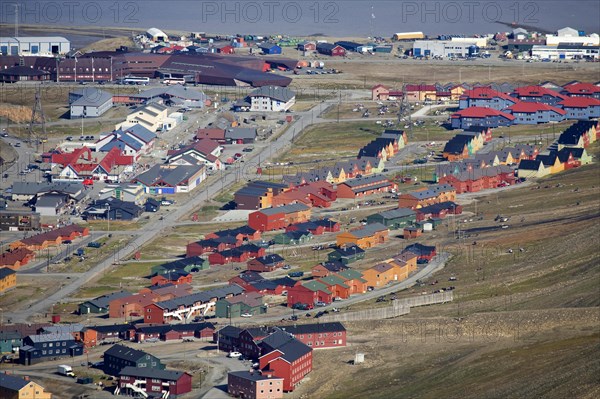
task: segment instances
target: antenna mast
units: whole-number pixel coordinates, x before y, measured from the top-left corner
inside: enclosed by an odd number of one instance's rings
[[[35,100],[34,104],[32,108],[32,115],[28,133],[29,139],[30,144],[35,137],[34,129],[34,125],[39,118],[40,122],[42,131],[41,132],[41,136],[43,139],[47,139],[47,135],[45,121],[45,115],[43,111],[41,99],[41,93],[40,86],[37,86],[35,94]],[[39,143],[36,139],[36,148]]]

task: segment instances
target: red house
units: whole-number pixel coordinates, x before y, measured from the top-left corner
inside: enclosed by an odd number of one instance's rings
[[[283,378],[283,390],[287,392],[293,391],[298,384],[312,369],[312,349],[300,341],[290,336],[286,333],[282,331],[278,331],[262,340],[260,344],[263,354],[259,359],[259,367],[264,373],[271,374],[277,377]]]
[[[261,281],[265,279],[259,273],[255,271],[250,271],[248,270],[241,273],[240,274],[229,279],[228,282],[231,285],[236,284],[243,288],[244,290],[248,290],[252,282]]]
[[[266,252],[265,249],[252,244],[246,244],[233,249],[229,249],[219,252],[213,253],[208,256],[209,265],[219,264],[220,265],[231,263],[245,262],[252,258],[264,256]]]
[[[277,207],[262,209],[249,214],[248,219],[248,225],[257,230],[264,231],[282,229],[293,223],[305,222],[309,220],[311,212],[311,208],[305,204],[297,203]]]
[[[242,226],[237,228],[217,231],[215,232],[206,234],[204,238],[207,239],[218,239],[224,237],[235,237],[236,240],[241,241],[252,241],[261,239],[261,232],[252,228],[248,226]]]
[[[327,323],[307,324],[298,324],[284,327],[286,332],[293,335],[294,338],[314,349],[345,347],[346,345],[346,328],[339,322],[331,322]]]
[[[462,206],[457,204],[453,202],[446,202],[435,204],[416,209],[416,221],[418,222],[432,218],[437,219],[441,219],[445,218],[447,214],[452,214],[457,215],[462,213]]]
[[[234,248],[241,244],[236,240],[232,243],[222,241],[220,242],[216,240],[212,239],[206,239],[200,241],[194,242],[187,244],[186,249],[186,257],[198,256],[207,253],[224,251],[228,249]]]
[[[436,246],[429,246],[423,245],[419,243],[408,245],[402,253],[407,252],[412,252],[418,256],[417,261],[419,263],[423,261],[428,262],[432,260],[432,258],[436,256]]]
[[[317,301],[329,304],[333,301],[333,296],[327,285],[317,280],[312,280],[304,283],[298,282],[295,286],[288,289],[287,302],[287,307],[293,307],[298,304],[306,305],[307,308],[312,309]]]
[[[218,49],[218,53],[223,54],[234,54],[235,52],[235,51],[234,47],[230,45],[226,45]]]
[[[192,390],[192,376],[186,372],[170,370],[164,370],[148,367],[140,368],[128,366],[122,369],[119,375],[119,384],[115,393],[137,394],[140,390],[150,394],[158,394],[164,397],[182,395]]]
[[[258,257],[247,262],[247,271],[264,272],[269,272],[277,270],[285,265],[285,259],[277,254],[271,254],[259,257]]]
[[[152,285],[161,285],[172,284],[176,285],[185,284],[192,284],[192,274],[182,271],[171,271],[166,273],[157,275],[151,278]]]
[[[30,261],[35,258],[35,252],[23,247],[14,250],[5,252],[0,255],[0,267],[7,267],[12,269],[16,271],[21,267],[25,265]]]

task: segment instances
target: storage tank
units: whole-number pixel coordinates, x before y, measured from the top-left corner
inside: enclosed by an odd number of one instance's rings
[[[428,222],[423,224],[423,231],[426,232],[431,232],[433,229],[433,224]]]

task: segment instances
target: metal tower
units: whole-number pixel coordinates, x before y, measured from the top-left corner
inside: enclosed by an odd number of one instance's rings
[[[39,144],[37,138],[35,138],[34,126],[39,118],[39,123],[41,126],[41,134],[37,136],[47,140],[47,135],[45,122],[46,122],[41,100],[41,91],[39,86],[37,86],[35,94],[35,101],[32,110],[32,115],[30,125],[29,123],[28,137],[30,144],[35,139],[36,145]]]

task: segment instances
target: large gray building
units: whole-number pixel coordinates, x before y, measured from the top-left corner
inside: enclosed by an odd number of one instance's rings
[[[479,48],[474,43],[466,41],[467,42],[456,41],[434,40],[418,40],[414,42],[413,49],[413,56],[420,57],[447,57],[451,58],[456,57],[466,57],[478,54]]]
[[[69,93],[70,113],[70,118],[80,118],[99,117],[113,106],[112,94],[100,89],[90,87],[88,88],[79,89]]]
[[[0,55],[25,56],[41,56],[64,55],[70,51],[70,41],[63,37],[55,36],[35,36],[29,37],[0,37]]]

